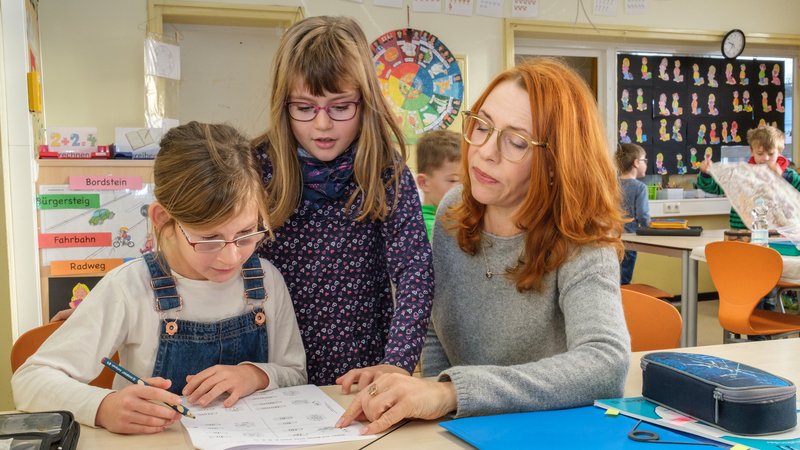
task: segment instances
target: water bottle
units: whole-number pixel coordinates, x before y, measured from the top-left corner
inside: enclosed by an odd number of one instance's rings
[[[751,238],[750,243],[767,247],[769,242],[769,235],[768,208],[766,201],[762,198],[757,198],[755,201],[755,205],[751,212],[753,220],[751,230]]]

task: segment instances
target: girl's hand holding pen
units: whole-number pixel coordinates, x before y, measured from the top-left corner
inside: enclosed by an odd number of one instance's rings
[[[265,389],[269,384],[269,378],[265,372],[253,364],[242,364],[238,365],[215,365],[194,375],[187,376],[187,384],[182,392],[190,404],[197,404],[204,407],[222,395],[227,393],[227,397],[223,402],[224,408],[232,407],[239,399],[256,391]]]
[[[153,402],[162,402],[176,405],[181,403],[181,397],[164,390],[170,386],[171,381],[158,377],[144,379],[150,386],[138,384],[133,384],[106,396],[102,401],[98,409],[95,424],[115,433],[126,434],[149,434],[161,432],[181,418],[179,413],[162,404]]]

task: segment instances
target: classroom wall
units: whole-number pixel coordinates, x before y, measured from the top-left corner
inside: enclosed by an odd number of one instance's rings
[[[11,320],[10,289],[8,275],[0,276],[0,411],[8,410],[13,408],[13,402],[10,387],[11,366],[10,363],[10,350],[12,345]],[[8,274],[9,268],[8,247],[4,244],[0,244],[0,274]],[[0,195],[0,211],[5,211],[5,200],[4,196]],[[7,234],[7,231],[4,220],[0,225],[3,234]],[[0,186],[3,186],[3,178],[1,170],[0,173]],[[4,157],[0,154],[0,160]]]
[[[96,125],[100,130],[100,142],[111,142],[113,127],[121,124],[144,126],[142,42],[146,25],[146,0],[72,0],[68,2],[50,0],[40,3],[40,24],[44,65],[45,101],[48,125]],[[358,19],[370,41],[390,29],[409,26],[433,31],[454,53],[468,57],[468,99],[476,99],[482,89],[503,66],[503,19],[478,16],[465,17],[440,13],[419,13],[398,9],[374,6],[367,0],[362,4],[344,0],[216,0],[205,3],[303,6],[306,15],[348,15]],[[800,1],[763,0],[757,8],[748,0],[650,0],[646,15],[625,15],[623,2],[618,2],[618,15],[614,17],[590,16],[595,24],[646,26],[661,28],[727,30],[738,27],[749,33],[797,33],[796,18],[800,16]],[[577,1],[539,0],[539,20],[573,23],[579,8]],[[576,22],[587,24],[586,16],[580,11]],[[584,0],[587,12],[592,13],[592,1]],[[506,8],[510,11],[510,1],[506,1]],[[73,24],[88,24],[78,28]]]

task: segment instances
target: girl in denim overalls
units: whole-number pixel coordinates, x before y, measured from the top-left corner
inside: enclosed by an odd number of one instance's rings
[[[154,166],[155,198],[148,211],[158,243],[157,251],[128,262],[106,274],[67,322],[13,375],[12,384],[17,408],[30,411],[63,409],[72,411],[81,423],[121,433],[152,433],[162,431],[182,416],[154,400],[178,405],[184,395],[190,405],[204,406],[218,398],[230,407],[240,398],[256,391],[306,383],[305,356],[293,308],[283,278],[270,263],[253,255],[257,246],[269,233],[265,196],[258,167],[247,140],[229,126],[192,123],[172,129],[164,137]],[[121,365],[146,380],[151,386],[133,385],[117,376],[112,391],[86,384],[100,373],[100,360],[118,351]]]

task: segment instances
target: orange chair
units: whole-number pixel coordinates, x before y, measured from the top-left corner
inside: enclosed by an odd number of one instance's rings
[[[755,309],[761,299],[777,286],[783,269],[783,260],[778,252],[766,247],[735,241],[721,241],[707,244],[705,248],[705,254],[712,280],[719,294],[719,305],[718,320],[725,331],[724,342],[731,342],[731,334],[738,338],[744,335],[760,335],[774,337],[800,331],[800,316]]]
[[[668,292],[650,285],[644,284],[626,284],[621,286],[621,288],[624,289],[637,292],[654,297],[669,301],[673,300],[674,296]]]
[[[41,326],[30,330],[21,335],[13,344],[11,352],[11,365],[12,373],[16,371],[41,345],[50,335],[64,323],[63,321],[58,321]],[[91,385],[106,388],[111,388],[115,373],[104,366],[99,376],[89,383]],[[119,356],[116,352],[112,357],[115,362],[119,362]]]
[[[675,348],[679,346],[682,326],[682,319],[676,308],[670,304],[652,296],[629,290],[621,289],[622,303],[625,317],[631,340],[631,351],[640,351],[656,350],[668,348]]]

